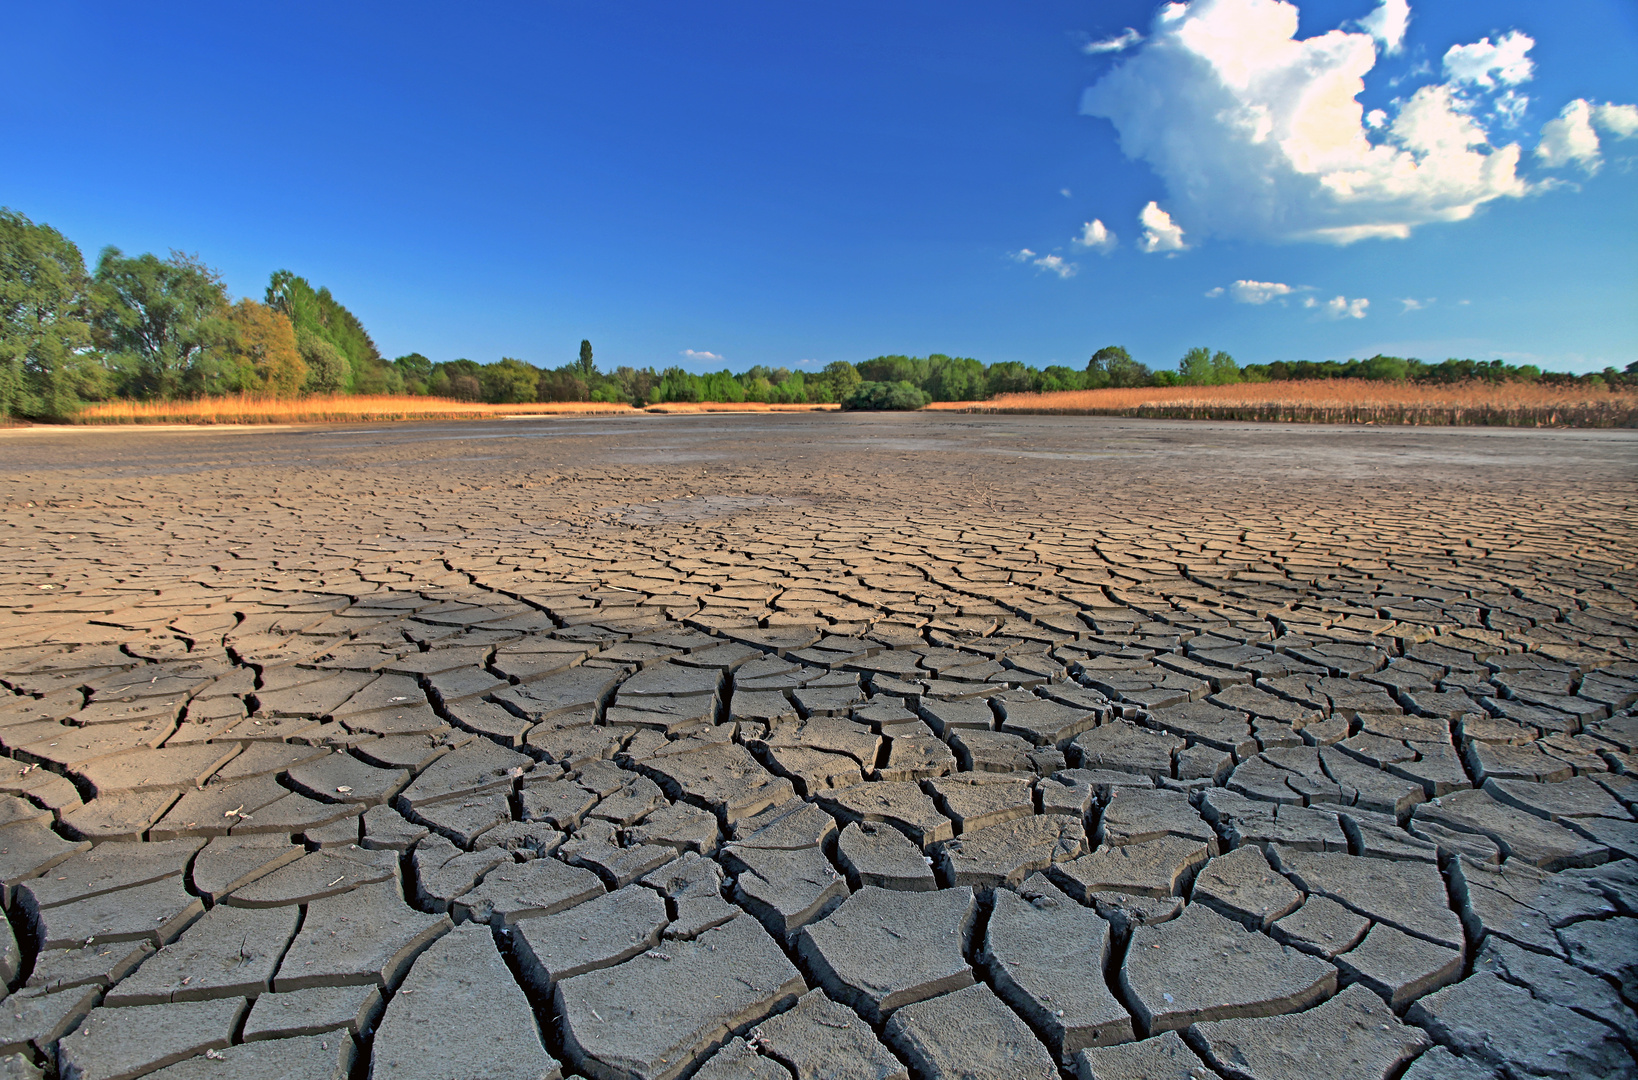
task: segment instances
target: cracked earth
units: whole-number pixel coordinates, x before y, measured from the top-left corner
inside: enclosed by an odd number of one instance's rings
[[[0,434],[0,883],[7,920],[0,932],[0,1077],[410,1080],[952,1078],[1453,1080],[1636,1075],[1638,987],[1638,550],[1633,530],[1638,438],[1626,433],[1182,425],[1093,418],[792,415],[253,430],[20,432]]]

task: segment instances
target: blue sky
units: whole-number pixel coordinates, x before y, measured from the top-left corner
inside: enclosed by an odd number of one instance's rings
[[[89,3],[7,4],[8,62],[0,73],[0,202],[60,228],[93,260],[99,248],[194,251],[222,270],[233,293],[259,297],[271,270],[288,268],[328,287],[362,319],[384,353],[562,364],[590,337],[600,365],[815,366],[890,352],[1081,365],[1098,346],[1120,343],[1153,367],[1170,367],[1192,345],[1226,349],[1243,362],[1394,355],[1495,357],[1581,372],[1638,360],[1638,38],[1638,6],[1626,0],[1414,2],[1361,0],[1143,2],[716,4],[548,2],[483,5]]]

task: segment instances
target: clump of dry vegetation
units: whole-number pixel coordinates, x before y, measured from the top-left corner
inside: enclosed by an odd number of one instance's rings
[[[968,412],[1103,415],[1157,418],[1338,423],[1584,427],[1638,427],[1638,390],[1582,384],[1558,385],[1518,382],[1477,382],[1437,385],[1350,379],[1234,383],[1216,386],[1141,387],[999,395],[987,401],[932,403],[928,409]]]
[[[623,403],[577,402],[540,402],[497,404],[405,395],[327,395],[288,399],[253,395],[231,395],[184,400],[154,401],[119,400],[86,405],[70,418],[77,424],[261,424],[476,419],[526,415],[632,415],[642,411],[673,414],[716,412],[772,412],[836,409],[837,405],[798,405],[734,402],[664,403],[640,410]]]
[[[592,402],[566,402],[494,404],[405,395],[327,395],[288,399],[251,395],[232,395],[185,400],[155,401],[120,400],[86,405],[70,417],[76,424],[258,424],[456,419],[478,419],[520,415],[551,414],[588,415],[637,413],[630,405]]]

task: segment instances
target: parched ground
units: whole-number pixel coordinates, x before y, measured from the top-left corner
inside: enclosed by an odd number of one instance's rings
[[[1629,432],[1279,427],[1051,417],[794,415],[515,420],[470,425],[0,433],[0,896],[3,1075],[114,1078],[875,1078],[1356,1078],[1613,1077],[1638,1073],[1638,749],[1638,435]]]

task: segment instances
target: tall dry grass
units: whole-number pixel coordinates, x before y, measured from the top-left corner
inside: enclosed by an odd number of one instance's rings
[[[319,396],[289,399],[236,395],[182,401],[148,402],[122,400],[87,405],[71,418],[74,424],[180,424],[184,425],[259,424],[475,419],[525,415],[632,415],[640,411],[629,405],[586,402],[487,404],[426,397],[385,395]],[[833,405],[774,405],[747,403],[671,403],[647,407],[647,412],[668,413],[803,411],[838,408]]]
[[[1107,415],[1161,418],[1340,423],[1593,427],[1638,427],[1638,391],[1627,389],[1608,390],[1594,386],[1479,382],[1438,386],[1350,379],[1248,383],[1220,386],[1128,388],[1001,395],[988,401],[933,403],[926,408],[966,412]]]

